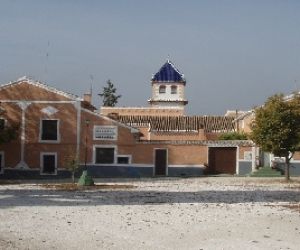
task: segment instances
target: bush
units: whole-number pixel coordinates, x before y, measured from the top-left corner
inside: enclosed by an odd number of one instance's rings
[[[222,134],[219,138],[219,140],[247,140],[248,138],[246,134],[242,132],[243,133],[235,132],[230,132]]]

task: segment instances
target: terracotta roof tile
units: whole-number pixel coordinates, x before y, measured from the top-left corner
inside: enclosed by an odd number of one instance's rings
[[[184,131],[188,132],[193,131],[197,131],[203,128],[207,132],[226,132],[234,130],[234,117],[214,116],[177,116],[179,117],[171,116],[117,116],[115,119],[130,126],[139,127],[149,127],[150,131],[158,131],[162,132],[169,131]]]

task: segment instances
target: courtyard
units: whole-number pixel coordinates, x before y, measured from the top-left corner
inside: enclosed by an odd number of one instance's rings
[[[286,184],[282,178],[219,177],[204,177],[200,178],[157,178],[135,179],[95,179],[97,187],[84,189],[70,188],[60,181],[39,181],[3,182],[0,186],[0,249],[299,249],[300,241],[300,177],[292,178],[292,182]]]

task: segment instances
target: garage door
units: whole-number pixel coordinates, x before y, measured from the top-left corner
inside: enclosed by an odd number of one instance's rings
[[[232,148],[224,147],[212,147],[210,148],[209,149],[209,154],[208,173],[211,174],[235,174],[236,172],[236,148],[230,147]]]

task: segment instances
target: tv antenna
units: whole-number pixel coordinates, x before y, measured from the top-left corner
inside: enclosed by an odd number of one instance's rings
[[[90,82],[91,80],[90,85],[90,93],[92,96],[92,88],[94,80],[94,77],[91,73],[90,75]]]

